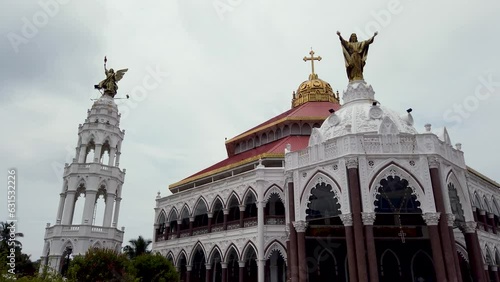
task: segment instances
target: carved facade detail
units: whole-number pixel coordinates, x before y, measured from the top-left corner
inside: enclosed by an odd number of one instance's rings
[[[422,214],[422,216],[428,226],[437,225],[439,221],[440,215],[440,213],[438,212],[434,213],[426,213]]]

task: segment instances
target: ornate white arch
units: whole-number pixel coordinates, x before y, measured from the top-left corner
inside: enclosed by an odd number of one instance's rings
[[[454,187],[455,188],[464,212],[464,216],[466,221],[473,221],[473,215],[472,211],[471,206],[468,201],[464,191],[463,187],[458,180],[458,179],[453,171],[451,171],[448,175],[446,181],[446,189],[448,189],[448,185],[451,183]],[[444,199],[449,202],[449,197],[448,199]]]
[[[390,164],[382,170],[371,180],[370,185],[370,192],[369,194],[371,198],[369,202],[371,206],[371,211],[375,211],[375,202],[376,198],[379,193],[380,181],[389,177],[390,176],[397,176],[408,181],[408,185],[412,190],[417,199],[420,203],[420,208],[422,211],[422,213],[431,212],[437,212],[433,203],[434,199],[431,192],[426,194],[416,179],[410,174],[405,170],[398,166],[394,164]]]
[[[457,241],[456,244],[457,251],[466,262],[469,263],[468,253],[465,247],[460,243],[460,245]]]
[[[244,204],[249,193],[252,193],[257,201],[258,197],[258,196],[256,192],[253,188],[249,186],[245,191],[241,199],[241,203],[242,205]]]
[[[195,253],[198,248],[202,250],[203,253],[205,258],[205,263],[207,260],[207,254],[205,249],[203,245],[200,241],[197,241],[195,245],[193,247],[190,253],[190,256],[188,260],[187,258],[187,263],[188,265],[192,265],[193,264],[192,262],[194,258]]]
[[[103,246],[100,241],[96,241],[93,245],[92,247],[96,249],[102,249],[103,247]]]
[[[233,243],[226,248],[223,259],[224,262],[227,262],[230,251],[233,250],[235,251],[239,261],[240,259],[241,261],[241,256],[237,247]]]
[[[258,251],[258,250],[252,241],[249,240],[245,245],[241,253],[241,259],[242,261],[246,259],[247,251],[248,253],[249,248],[252,248],[254,251],[257,257],[259,256]]]
[[[284,260],[287,265],[287,253],[285,249],[282,244],[281,245],[278,241],[274,241],[268,245],[265,249],[264,259],[269,259],[274,251],[277,251],[279,254]]]
[[[157,218],[156,223],[162,223],[166,223],[167,221],[167,217],[166,213],[164,209],[162,209],[159,214]],[[163,218],[163,222],[162,221],[162,216]]]
[[[269,188],[267,189],[264,195],[264,202],[268,202],[272,194],[276,194],[279,197],[283,204],[285,204],[286,203],[284,193],[276,184],[274,184]]]
[[[487,243],[486,243],[482,246],[484,246],[482,249],[483,253],[484,263],[490,265],[496,265],[495,260],[495,256],[491,255],[493,254],[491,250],[491,249]],[[489,257],[490,261],[490,262],[487,261]]]
[[[193,214],[190,216],[194,216],[194,214],[197,209],[199,204],[202,202],[204,203],[206,208],[207,212],[209,211],[209,207],[208,203],[205,198],[201,195],[196,201],[194,207],[193,205],[192,212]]]
[[[64,251],[65,253],[67,247],[70,246],[71,246],[72,250],[75,250],[73,243],[69,238],[68,240],[67,240],[62,244],[61,251],[61,252],[59,253],[64,254]]]
[[[179,253],[175,259],[175,263],[174,264],[175,266],[180,267],[180,259],[183,254],[186,260],[186,264],[188,264],[188,259],[189,257],[184,249],[182,249]]]
[[[226,207],[225,206],[225,204],[222,198],[218,194],[212,201],[209,207],[209,212],[213,213],[214,212],[214,208],[217,201],[220,201],[222,208]]]
[[[222,262],[223,258],[223,254],[219,246],[217,245],[215,245],[211,250],[207,258],[207,263],[212,264],[213,262],[213,258],[216,252],[218,252]]]
[[[189,218],[192,214],[192,213],[189,206],[186,204],[184,204],[179,214],[178,215],[179,217],[183,217],[182,216],[184,212],[184,210],[186,210]],[[179,221],[182,218],[178,218]]]
[[[242,201],[239,196],[237,192],[236,194],[236,190],[235,192],[234,190],[230,192],[226,200],[226,202],[224,208],[228,208],[228,206],[230,202],[232,197],[234,196],[236,199],[238,203],[238,205],[241,205],[242,203]]]
[[[303,192],[300,198],[300,205],[299,214],[295,220],[305,220],[307,207],[309,203],[309,198],[312,194],[312,190],[319,184],[324,183],[332,187],[333,197],[337,199],[340,205],[340,209],[342,213],[350,213],[348,204],[340,189],[335,181],[329,176],[321,171],[316,171],[304,187]]]
[[[172,214],[175,213],[176,217],[176,221],[177,219],[178,221],[180,216],[178,211],[176,207],[172,207],[168,213],[167,220],[169,222],[173,221],[172,220]]]

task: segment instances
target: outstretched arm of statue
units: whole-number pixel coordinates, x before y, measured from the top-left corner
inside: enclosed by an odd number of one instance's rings
[[[348,46],[347,41],[342,38],[344,37],[342,37],[340,32],[338,31],[337,30],[337,35],[338,35],[342,45],[346,48],[348,48]]]
[[[369,39],[367,41],[368,45],[369,44],[373,43],[374,39],[378,34],[378,32],[375,32],[373,36]]]

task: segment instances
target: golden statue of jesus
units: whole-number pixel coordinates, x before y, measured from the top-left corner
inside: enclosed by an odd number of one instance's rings
[[[375,32],[373,36],[369,39],[364,41],[358,42],[356,34],[354,33],[351,34],[349,41],[344,40],[341,35],[339,31],[337,31],[342,47],[345,60],[346,70],[349,81],[359,80],[363,80],[363,68],[365,64],[367,57],[369,45],[373,43],[374,39],[378,32]]]

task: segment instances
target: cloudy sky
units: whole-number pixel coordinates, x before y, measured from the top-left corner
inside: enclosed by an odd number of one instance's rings
[[[230,138],[251,127],[288,109],[292,92],[309,74],[310,66],[301,60],[312,48],[324,59],[315,67],[319,76],[341,92],[348,85],[340,45],[335,33],[338,29],[347,38],[351,32],[357,32],[360,39],[365,39],[378,29],[379,35],[371,46],[364,77],[373,87],[379,102],[402,112],[411,106],[419,132],[427,122],[435,129],[448,127],[453,143],[462,142],[468,165],[500,182],[498,143],[498,107],[500,100],[500,40],[498,34],[500,2],[491,0],[478,1],[422,1],[402,0],[380,1],[350,1],[344,4],[334,4],[341,1],[242,0],[204,0],[86,1],[58,0],[25,1],[8,0],[2,2],[0,13],[0,111],[2,142],[0,149],[1,169],[6,176],[9,168],[17,168],[19,231],[24,233],[24,250],[36,259],[41,255],[45,223],[54,224],[62,185],[62,167],[74,157],[78,124],[83,123],[88,109],[100,94],[92,87],[103,78],[103,57],[108,56],[108,67],[130,69],[119,85],[119,95],[131,94],[130,100],[117,100],[122,116],[121,128],[126,130],[120,166],[127,169],[119,226],[126,226],[125,241],[140,235],[152,238],[155,197],[158,191],[166,196],[170,184],[225,158],[224,137]],[[153,79],[153,86],[144,87],[144,79]],[[6,208],[0,208],[0,218],[6,219]],[[0,194],[6,195],[6,184],[1,185]]]

